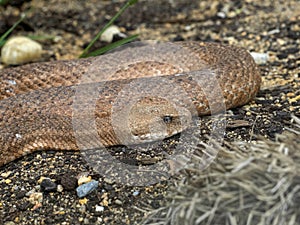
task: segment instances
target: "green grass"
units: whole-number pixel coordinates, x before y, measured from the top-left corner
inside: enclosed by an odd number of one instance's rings
[[[106,46],[89,53],[90,48],[94,45],[94,43],[98,40],[108,27],[110,27],[115,21],[126,9],[135,4],[139,1],[137,0],[128,0],[126,3],[114,16],[98,33],[92,40],[79,57],[80,58],[95,56],[103,54],[108,51],[118,47],[134,40],[139,36],[137,35],[133,35],[113,43],[109,44]],[[5,44],[6,40],[6,39],[17,26],[26,18],[26,14],[24,13],[23,13],[18,21],[8,30],[2,35],[0,37],[0,47],[1,47]],[[34,40],[38,40],[51,39],[55,38],[52,36],[40,36],[28,35],[28,37]],[[4,4],[8,3],[9,0],[0,0],[0,5],[4,5]]]
[[[119,16],[128,8],[138,2],[138,0],[129,0],[117,13],[103,28],[103,29],[98,32],[98,33],[86,48],[79,57],[82,58],[90,56],[100,55],[99,54],[97,54],[97,52],[102,54],[106,52],[100,49],[95,51],[91,53],[87,53],[97,40],[98,40],[108,27],[110,27]],[[123,41],[126,40],[126,39],[121,40],[119,43],[119,45],[117,44],[112,43],[111,46],[115,47],[114,48],[126,43],[127,43],[133,40],[138,36],[136,35],[134,35],[129,37],[128,36],[127,41]],[[108,48],[108,50],[111,50],[113,48]],[[105,46],[104,48],[106,48]]]
[[[11,0],[0,0],[0,5],[4,5],[9,4],[7,3]]]
[[[25,19],[26,15],[27,14],[21,14],[20,19],[8,30],[2,35],[1,34],[0,41],[0,47],[2,47],[6,41],[7,40],[5,40],[8,36],[19,24],[20,23]]]
[[[111,43],[99,49],[85,55],[85,57],[96,56],[103,54],[106,52],[116,48],[122,45],[132,41],[136,39],[139,36],[137,35],[134,35],[130,36],[121,40]]]

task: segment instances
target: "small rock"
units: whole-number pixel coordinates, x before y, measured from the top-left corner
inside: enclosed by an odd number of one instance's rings
[[[26,190],[20,190],[22,191],[18,191],[16,195],[17,200],[18,199],[21,199],[25,197],[26,195]]]
[[[278,29],[275,29],[268,31],[268,35],[272,35],[275,34],[280,33],[280,30]]]
[[[133,194],[133,196],[137,196],[141,193],[138,191],[134,191]]]
[[[52,181],[51,179],[47,178],[45,180],[44,178],[40,185],[41,187],[41,191],[44,192],[53,192],[57,191],[57,184]]]
[[[81,205],[78,210],[79,212],[83,214],[84,213],[86,212],[86,206],[85,205]]]
[[[8,184],[9,184],[13,181],[10,179],[5,179],[5,183]]]
[[[286,44],[286,41],[284,39],[278,38],[276,41],[278,44],[282,46]]]
[[[14,37],[10,39],[6,42],[2,48],[1,53],[2,62],[9,65],[17,65],[39,60],[41,56],[42,52],[42,46],[38,43],[26,37],[18,36],[20,37]]]
[[[63,192],[63,186],[61,185],[57,185],[57,191],[59,192]]]
[[[33,206],[29,201],[25,201],[21,203],[17,206],[18,209],[22,211],[26,211],[27,210]]]
[[[33,204],[34,205],[40,203],[42,203],[43,199],[43,193],[39,192],[34,192],[36,193],[32,193],[29,198],[29,200],[28,198],[29,202]]]
[[[76,188],[77,196],[80,198],[84,197],[93,191],[98,187],[98,181],[92,180],[91,182],[84,184]]]
[[[8,221],[3,224],[5,225],[15,225],[17,224],[12,221]]]
[[[83,176],[78,179],[78,184],[79,186],[85,183],[87,183],[91,181],[92,180],[91,176],[86,177],[88,176]]]
[[[1,175],[0,176],[4,178],[7,178],[11,175],[12,171],[8,171],[8,172],[1,173]]]
[[[77,181],[76,177],[72,176],[68,174],[66,174],[60,177],[60,182],[64,189],[68,191],[73,190],[77,187]]]
[[[44,179],[50,179],[50,178],[42,176],[41,176],[37,182],[39,184],[41,184]]]
[[[117,199],[116,198],[115,203],[118,205],[122,205],[123,203],[121,200]]]
[[[82,198],[84,199],[80,199],[79,202],[82,206],[83,205],[87,204],[88,200],[87,198]]]
[[[32,189],[32,190],[26,192],[25,196],[29,197],[34,193],[36,193],[36,189]]]
[[[268,53],[262,53],[252,52],[250,53],[253,58],[257,64],[261,65],[266,64],[269,58],[269,57]]]
[[[84,218],[84,222],[83,220],[84,224],[90,224],[90,223],[88,218]]]
[[[96,205],[95,208],[96,213],[97,212],[101,212],[104,211],[104,207],[102,206]]]
[[[218,11],[217,16],[223,19],[227,17],[226,16],[225,12],[221,12],[223,11],[219,12]]]
[[[122,33],[121,32],[117,26],[113,25],[111,26],[105,30],[103,34],[101,35],[100,40],[105,42],[110,43],[113,41],[115,35],[117,35],[123,38],[127,36]]]

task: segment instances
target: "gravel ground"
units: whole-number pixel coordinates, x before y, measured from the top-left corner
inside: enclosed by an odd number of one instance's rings
[[[140,40],[160,40],[164,41],[195,40],[221,42],[243,47],[252,52],[269,53],[268,63],[259,66],[262,72],[263,84],[257,98],[246,106],[227,111],[228,124],[224,139],[228,142],[241,140],[248,141],[259,135],[273,141],[275,136],[290,126],[291,114],[300,116],[300,24],[300,2],[295,0],[287,1],[272,0],[262,1],[249,0],[243,1],[185,1],[181,0],[169,1],[141,1],[126,12],[116,23],[125,35],[139,34]],[[147,217],[149,210],[164,206],[167,200],[166,195],[176,179],[170,179],[156,184],[140,187],[130,187],[119,184],[94,172],[84,161],[79,152],[38,152],[8,164],[0,168],[0,224],[141,224],[141,220]],[[4,7],[0,7],[0,34],[4,33],[18,18],[21,12],[31,9],[26,20],[14,31],[13,35],[31,35],[50,36],[54,38],[38,41],[43,45],[44,51],[41,61],[45,61],[76,58],[94,35],[114,14],[125,2],[117,1],[98,1],[94,0],[78,1],[57,0],[43,1],[16,1]],[[112,149],[122,160],[132,160],[136,163],[146,164],[147,160],[151,162],[151,156],[158,155],[156,161],[163,157],[163,151],[172,151],[172,146],[179,141],[177,136],[157,146],[147,146],[147,153],[143,150],[116,148]],[[77,176],[87,174],[99,182],[98,189],[84,198],[78,198],[75,191]],[[39,182],[41,177],[48,177],[57,184],[62,185],[63,190],[52,192],[43,191]],[[202,134],[209,131],[211,123],[210,118],[202,118],[198,124],[198,128],[193,135],[194,140],[203,140]],[[42,196],[35,194],[41,201],[29,200],[33,193],[43,193]],[[106,44],[102,42],[98,42],[96,48]]]

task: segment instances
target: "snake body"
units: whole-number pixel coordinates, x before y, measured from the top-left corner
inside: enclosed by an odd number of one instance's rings
[[[124,107],[115,100],[123,96],[126,100],[127,92],[142,93],[147,87],[134,92],[135,86],[127,86],[134,82],[144,80],[147,85],[152,77],[163,78],[167,84],[175,84],[186,93],[196,111],[192,116],[206,115],[210,113],[209,102],[200,86],[195,83],[192,73],[183,74],[187,71],[192,71],[197,64],[203,64],[197,68],[204,66],[214,72],[223,97],[226,109],[243,105],[253,99],[259,89],[261,80],[258,68],[251,56],[247,51],[241,48],[213,43],[193,42],[180,42],[173,44],[193,54],[189,56],[172,52],[163,53],[159,57],[167,59],[159,62],[155,60],[143,59],[119,68],[109,77],[98,77],[95,82],[95,76],[89,74],[83,83],[81,78],[88,73],[92,66],[103,59],[103,56],[76,60],[35,63],[13,68],[4,69],[0,71],[0,164],[1,166],[33,151],[50,149],[65,150],[76,150],[93,147],[100,141],[102,146],[111,146],[123,144],[120,137],[128,131],[128,127],[114,127],[112,123],[112,111],[119,113]],[[130,132],[135,138],[131,139],[128,143],[136,143],[163,138],[182,131],[185,127],[181,114],[166,99],[148,96],[144,99],[138,99],[138,104],[132,106],[128,117]],[[76,96],[79,85],[83,91],[96,90],[95,99],[91,102],[96,102],[93,111],[94,121],[90,121],[85,110],[78,110],[77,115],[79,123],[74,124],[74,104],[83,109],[89,108],[92,104],[85,104],[86,99]],[[162,123],[165,128],[163,136],[160,129],[152,131],[153,135],[149,135],[149,123],[154,122],[158,124]],[[209,76],[203,76],[203,84],[214,95],[216,84],[211,83]],[[84,144],[79,142],[74,130],[74,126],[80,127],[81,140],[88,139]],[[89,134],[89,129],[95,125],[98,138]],[[165,93],[171,98],[176,98],[178,89]],[[180,64],[169,63],[170,57],[174,61],[181,61],[185,68]],[[104,83],[103,88],[97,88],[99,83]],[[163,119],[154,121],[154,117]],[[156,85],[153,89],[161,89]],[[126,48],[123,52],[130,51]],[[127,91],[123,92],[125,86]],[[125,101],[125,105],[130,103]],[[210,105],[215,103],[210,101]]]

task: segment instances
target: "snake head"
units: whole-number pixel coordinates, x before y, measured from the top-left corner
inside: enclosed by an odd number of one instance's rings
[[[175,104],[165,99],[156,97],[146,97],[136,102],[136,103],[131,106],[127,117],[127,122],[124,116],[120,116],[124,119],[123,120],[119,120],[115,123],[118,127],[115,130],[119,139],[121,139],[122,144],[137,144],[156,141],[161,140],[174,135],[183,131],[190,125],[192,118],[190,111],[186,108]]]

